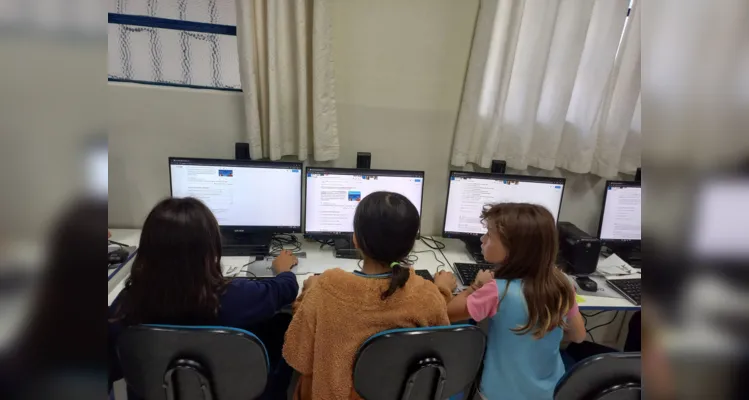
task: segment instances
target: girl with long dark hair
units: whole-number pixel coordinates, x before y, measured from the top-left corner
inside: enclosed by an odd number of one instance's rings
[[[110,382],[122,377],[114,350],[118,334],[127,326],[139,324],[217,325],[248,329],[269,320],[283,307],[292,303],[297,296],[299,288],[296,277],[290,270],[298,261],[290,252],[284,252],[273,261],[274,278],[260,281],[241,279],[228,280],[221,273],[221,237],[218,224],[212,212],[199,200],[192,198],[170,198],[160,201],[149,214],[143,226],[137,255],[124,288],[109,309],[110,358],[115,357],[110,366]]]

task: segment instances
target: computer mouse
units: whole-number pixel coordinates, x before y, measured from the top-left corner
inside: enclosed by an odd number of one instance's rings
[[[596,292],[597,290],[597,283],[588,277],[575,277],[576,281],[582,290],[592,292]]]
[[[108,263],[111,264],[120,264],[126,260],[129,255],[128,251],[124,249],[117,249],[108,253]]]

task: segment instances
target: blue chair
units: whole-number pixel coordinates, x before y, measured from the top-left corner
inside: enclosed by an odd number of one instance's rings
[[[641,400],[641,353],[635,353],[608,353],[592,356],[580,361],[570,368],[560,380],[555,389],[554,400],[575,400],[579,399],[602,400]]]
[[[267,384],[269,367],[267,352],[263,344],[254,334],[241,329],[218,326],[139,325],[127,328],[120,336],[117,345],[118,354],[128,390],[138,397],[150,400],[211,400],[254,399],[262,394]]]
[[[391,400],[395,399],[408,400],[441,400],[463,391],[474,384],[483,359],[486,343],[486,336],[477,326],[460,324],[448,326],[394,329],[381,332],[372,336],[361,345],[356,356],[353,372],[353,385],[358,395],[367,400]]]

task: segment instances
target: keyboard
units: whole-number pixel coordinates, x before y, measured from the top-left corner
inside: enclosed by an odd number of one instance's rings
[[[460,279],[464,285],[469,285],[473,283],[479,271],[484,270],[492,270],[495,266],[491,264],[483,264],[461,263],[453,263],[454,267],[457,271]]]
[[[228,278],[232,280],[239,279],[250,280],[255,281],[259,281],[263,280],[272,279],[275,277],[271,276],[263,276],[259,277],[255,276],[234,276],[232,277]]]
[[[609,285],[622,295],[633,303],[637,305],[641,305],[641,278],[636,278],[634,279],[612,279],[606,281]]]
[[[431,274],[428,270],[420,269],[415,269],[414,272],[418,275],[425,279],[433,282],[434,280],[433,276]]]
[[[222,248],[222,256],[226,257],[243,256],[264,256],[268,254],[268,246],[239,245],[223,245]]]

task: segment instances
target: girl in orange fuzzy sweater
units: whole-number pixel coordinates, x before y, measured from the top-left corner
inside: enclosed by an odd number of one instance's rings
[[[319,276],[309,278],[305,283],[302,295],[294,305],[295,313],[286,335],[283,353],[288,363],[301,374],[293,399],[360,399],[352,386],[352,372],[356,351],[367,338],[381,331],[394,328],[449,325],[446,306],[456,285],[455,277],[449,272],[437,273],[434,283],[424,280],[402,263],[413,247],[419,230],[419,213],[413,204],[403,195],[389,192],[375,192],[365,197],[358,206],[354,218],[354,243],[363,256],[362,272],[349,273],[339,269],[331,269]]]

